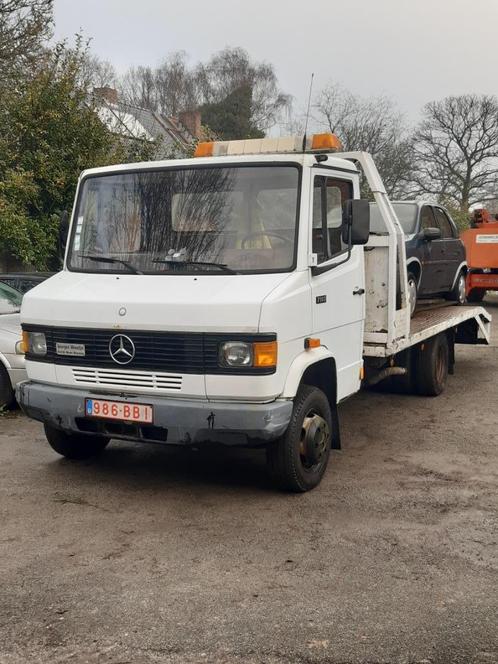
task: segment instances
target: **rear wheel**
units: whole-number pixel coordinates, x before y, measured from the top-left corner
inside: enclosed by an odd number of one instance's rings
[[[486,290],[482,288],[473,288],[468,294],[467,299],[469,302],[476,303],[482,302],[483,299],[486,293]]]
[[[291,421],[285,434],[277,441],[268,447],[267,456],[270,471],[277,485],[282,489],[295,492],[304,492],[314,488],[319,484],[325,472],[330,455],[332,434],[332,416],[330,406],[326,396],[322,391],[315,387],[303,385],[296,396]]]
[[[107,445],[110,439],[102,436],[96,436],[65,432],[49,425],[45,423],[44,427],[47,440],[54,451],[67,458],[77,460],[81,460],[97,456]]]
[[[448,299],[455,301],[460,305],[465,304],[466,300],[466,279],[465,274],[462,270],[459,274],[454,286],[448,297]]]
[[[446,385],[449,368],[449,346],[446,334],[442,333],[425,342],[418,348],[415,366],[415,385],[417,393],[424,396],[437,396],[443,392]]]
[[[10,378],[4,366],[0,362],[0,410],[9,407],[14,401],[14,390],[13,390]]]

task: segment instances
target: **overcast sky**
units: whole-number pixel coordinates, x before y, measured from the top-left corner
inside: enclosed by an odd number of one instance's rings
[[[335,80],[362,95],[386,94],[395,99],[410,119],[415,119],[423,103],[449,95],[469,92],[498,94],[498,0],[173,0],[83,0],[55,0],[56,38],[70,37],[79,30],[92,39],[92,49],[99,57],[111,61],[120,73],[131,65],[155,65],[170,51],[185,50],[193,64],[228,45],[245,47],[253,59],[273,62],[282,89],[294,96],[297,109],[304,107],[311,72],[315,72],[315,90]]]

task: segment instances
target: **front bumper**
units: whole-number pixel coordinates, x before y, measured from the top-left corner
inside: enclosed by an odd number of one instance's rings
[[[191,445],[204,442],[243,446],[253,446],[276,439],[284,433],[290,421],[292,410],[292,400],[279,400],[264,404],[195,401],[144,395],[106,394],[39,383],[30,380],[18,384],[16,391],[17,400],[25,413],[32,418],[69,432],[107,435],[114,438],[183,445]],[[154,425],[142,425],[85,417],[85,401],[87,397],[102,398],[114,401],[149,404],[154,409]]]

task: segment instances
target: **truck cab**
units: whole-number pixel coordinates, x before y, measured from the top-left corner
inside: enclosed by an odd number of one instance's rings
[[[325,134],[307,138],[269,139],[200,144],[193,159],[116,166],[85,171],[79,180],[63,270],[25,295],[22,311],[23,336],[29,380],[18,387],[18,399],[27,414],[43,422],[48,441],[57,452],[76,459],[99,453],[112,438],[191,446],[209,443],[267,447],[270,467],[280,487],[302,492],[316,486],[325,472],[331,448],[339,446],[337,404],[360,389],[365,339],[378,343],[388,327],[388,338],[398,340],[410,318],[406,300],[406,278],[401,287],[401,298],[387,289],[382,269],[392,281],[396,267],[396,247],[401,247],[402,230],[390,208],[380,201],[392,233],[387,239],[388,257],[367,283],[364,246],[369,240],[369,204],[359,198],[359,171],[354,160],[333,154],[341,147],[335,135]],[[374,294],[382,281],[383,295],[371,296],[374,332],[365,328],[367,290]]]

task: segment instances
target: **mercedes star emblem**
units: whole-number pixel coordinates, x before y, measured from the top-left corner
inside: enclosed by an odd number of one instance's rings
[[[109,352],[112,359],[117,363],[123,365],[130,363],[134,359],[136,350],[133,341],[127,336],[122,334],[118,334],[111,339],[109,345]]]

